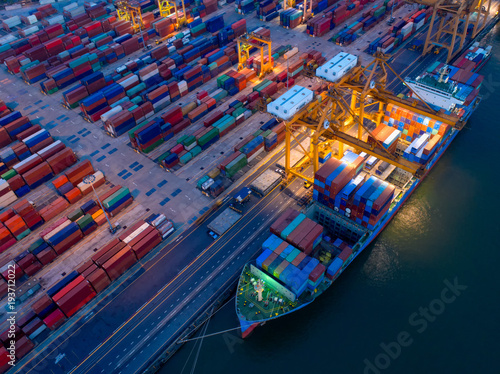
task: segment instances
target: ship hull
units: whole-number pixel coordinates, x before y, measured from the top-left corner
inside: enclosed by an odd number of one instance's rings
[[[385,228],[421,183],[426,177],[453,141],[459,132],[458,130],[453,130],[451,135],[428,165],[426,173],[420,179],[416,180],[413,184],[405,193],[397,204],[381,223],[366,240],[360,248],[343,267],[335,279],[333,279],[331,283],[333,283],[359,254],[372,243]],[[242,336],[244,339],[257,327],[268,321],[286,316],[287,315],[295,312],[310,304],[313,300],[321,294],[319,292],[311,302],[304,303],[299,307],[275,317],[266,318],[261,320],[253,321],[248,321],[245,319],[237,312],[240,323]],[[243,270],[245,272],[246,265]]]

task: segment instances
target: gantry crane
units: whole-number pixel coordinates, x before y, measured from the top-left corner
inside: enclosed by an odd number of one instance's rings
[[[171,1],[165,0],[158,0],[158,9],[159,7],[161,17],[168,17],[174,13],[176,17],[176,28],[179,29],[187,23],[187,20],[184,0],[181,0],[183,14],[182,12],[182,18],[179,14],[175,0]]]
[[[261,66],[260,73],[259,77],[262,77],[273,70],[272,53],[271,54],[272,44],[271,39],[260,35],[258,35],[252,32],[253,33],[247,33],[237,38],[238,54],[238,70],[243,69],[245,63],[250,57],[250,48],[256,48],[260,50]],[[267,54],[268,60],[269,61],[265,62],[265,52],[267,48]]]
[[[431,20],[423,50],[424,55],[438,48],[445,48],[448,52],[446,62],[449,62],[462,48],[466,37],[471,15],[475,12],[477,16],[473,22],[474,26],[472,33],[472,39],[485,27],[489,14],[491,6],[491,0],[414,0],[411,2],[433,7],[433,11]],[[455,49],[456,37],[460,37],[459,47]],[[433,29],[436,22],[439,22],[437,31],[434,33]],[[451,34],[451,41],[448,40]]]
[[[378,55],[372,63],[365,67],[358,65],[348,74],[335,83],[331,83],[328,88],[294,116],[286,121],[286,147],[285,168],[286,176],[283,183],[287,183],[295,176],[313,184],[313,179],[304,172],[307,166],[313,166],[314,174],[319,168],[318,153],[324,143],[339,140],[338,158],[342,157],[344,144],[385,161],[418,177],[422,176],[425,171],[425,165],[409,161],[397,155],[391,153],[373,137],[375,143],[370,144],[363,140],[363,129],[371,133],[366,124],[365,120],[369,120],[378,126],[381,121],[384,109],[387,104],[394,104],[398,106],[440,121],[459,129],[464,125],[458,116],[453,114],[446,114],[442,111],[435,111],[422,101],[401,99],[386,90],[385,85],[387,81],[387,68],[393,71],[397,78],[401,79],[384,60],[388,57]],[[306,156],[294,168],[290,164],[290,154],[292,147],[292,142],[296,142]],[[309,150],[304,149],[296,135],[300,128],[305,128],[307,134],[311,139]],[[358,125],[357,137],[346,133],[346,126],[352,122]],[[378,106],[377,111],[371,112],[365,108],[374,105]],[[348,103],[349,95],[351,99]]]
[[[115,6],[117,10],[117,14],[120,20],[125,20],[131,22],[133,27],[136,32],[144,28],[142,17],[142,13],[141,8],[138,2],[134,1],[123,0],[115,1]]]

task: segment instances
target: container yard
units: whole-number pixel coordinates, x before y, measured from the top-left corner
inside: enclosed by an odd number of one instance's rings
[[[135,318],[148,321],[149,301],[168,291],[181,273],[192,277],[212,262],[212,256],[197,268],[189,268],[214,252],[214,279],[227,289],[244,267],[240,283],[250,274],[266,279],[293,302],[307,303],[315,299],[314,290],[324,291],[396,211],[421,178],[458,132],[455,117],[466,119],[475,107],[483,78],[478,72],[491,55],[491,46],[468,42],[452,62],[446,61],[444,48],[432,50],[435,60],[414,72],[426,77],[412,77],[415,86],[446,73],[446,81],[456,86],[453,108],[429,101],[445,110],[438,114],[412,110],[405,101],[385,103],[379,116],[351,98],[351,110],[376,123],[368,129],[350,118],[344,131],[372,148],[366,150],[345,137],[346,147],[324,133],[313,141],[309,131],[321,116],[306,117],[305,113],[317,114],[317,104],[330,105],[332,86],[377,60],[377,53],[392,53],[399,74],[420,52],[407,49],[416,37],[424,39],[433,14],[433,7],[396,1],[314,1],[297,7],[275,1],[250,2],[237,0],[235,4],[211,0],[178,3],[174,9],[162,3],[146,0],[138,2],[52,3],[30,5],[2,18],[0,34],[0,83],[0,280],[2,304],[7,309],[11,267],[17,284],[15,356],[21,371],[41,366],[43,353],[66,331],[75,331],[82,317],[90,323],[97,308],[115,308],[123,285],[149,284],[113,322],[101,328],[106,337]],[[100,369],[98,355],[118,368],[131,363],[137,348],[123,349],[118,343],[105,352],[97,348],[106,339],[97,332],[86,347],[70,333],[72,344],[81,347],[81,355],[68,356],[54,368],[58,372],[85,372]],[[241,190],[253,191],[245,205],[231,210],[227,197]],[[0,356],[4,362],[8,355],[8,322],[0,324]],[[135,370],[144,371],[156,358],[149,351]],[[245,337],[261,320],[242,321],[242,332]],[[164,348],[180,337],[172,334],[155,342]],[[196,291],[179,286],[186,302]],[[167,319],[181,313],[172,301]],[[159,318],[158,328],[166,332],[168,320]],[[292,312],[295,307],[276,309],[279,316]],[[286,122],[301,119],[302,125],[288,128]],[[184,329],[189,332],[192,316],[186,315]],[[413,93],[403,88],[403,100],[409,100]],[[256,264],[244,265],[256,255],[261,244]],[[290,154],[290,167],[285,167],[285,151]],[[223,264],[233,271],[224,278]],[[316,165],[306,154],[318,154]],[[239,309],[240,323],[248,310]],[[292,145],[284,145],[288,130]],[[208,288],[211,277],[199,282]],[[120,347],[121,354],[108,357]],[[222,288],[209,297],[220,296]],[[335,122],[322,123],[325,129]],[[10,369],[5,363],[0,372]]]

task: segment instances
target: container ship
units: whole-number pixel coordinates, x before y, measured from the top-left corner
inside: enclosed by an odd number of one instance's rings
[[[236,313],[240,321],[242,336],[246,337],[258,326],[296,311],[308,305],[323,293],[349,265],[383,230],[441,157],[460,130],[442,122],[391,104],[387,104],[380,124],[368,135],[368,143],[378,142],[388,150],[410,161],[425,165],[424,172],[418,177],[393,165],[363,153],[358,154],[350,150],[346,151],[341,159],[327,157],[314,176],[314,188],[311,203],[301,212],[289,208],[271,225],[269,238],[262,244],[262,251],[257,259],[246,264],[240,275],[235,302]],[[483,77],[476,73],[490,57],[491,47],[481,48],[475,44],[456,60],[455,66],[435,62],[420,78],[404,80],[406,85],[431,106],[455,114],[464,124],[480,103],[479,91]],[[346,74],[345,63],[349,56],[343,52],[324,65],[323,71],[335,71],[336,64]],[[306,88],[294,86],[295,95],[307,96]],[[287,93],[286,101],[301,101]],[[324,78],[328,80],[328,73],[338,80],[335,74],[322,72]]]

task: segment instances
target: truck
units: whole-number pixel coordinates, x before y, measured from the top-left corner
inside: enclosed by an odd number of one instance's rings
[[[408,49],[414,51],[422,51],[424,43],[423,41],[419,39],[416,39],[409,43]]]
[[[243,209],[243,205],[250,199],[251,192],[250,188],[246,187],[242,187],[242,188],[232,195],[232,199],[229,207],[239,213],[242,213]]]

